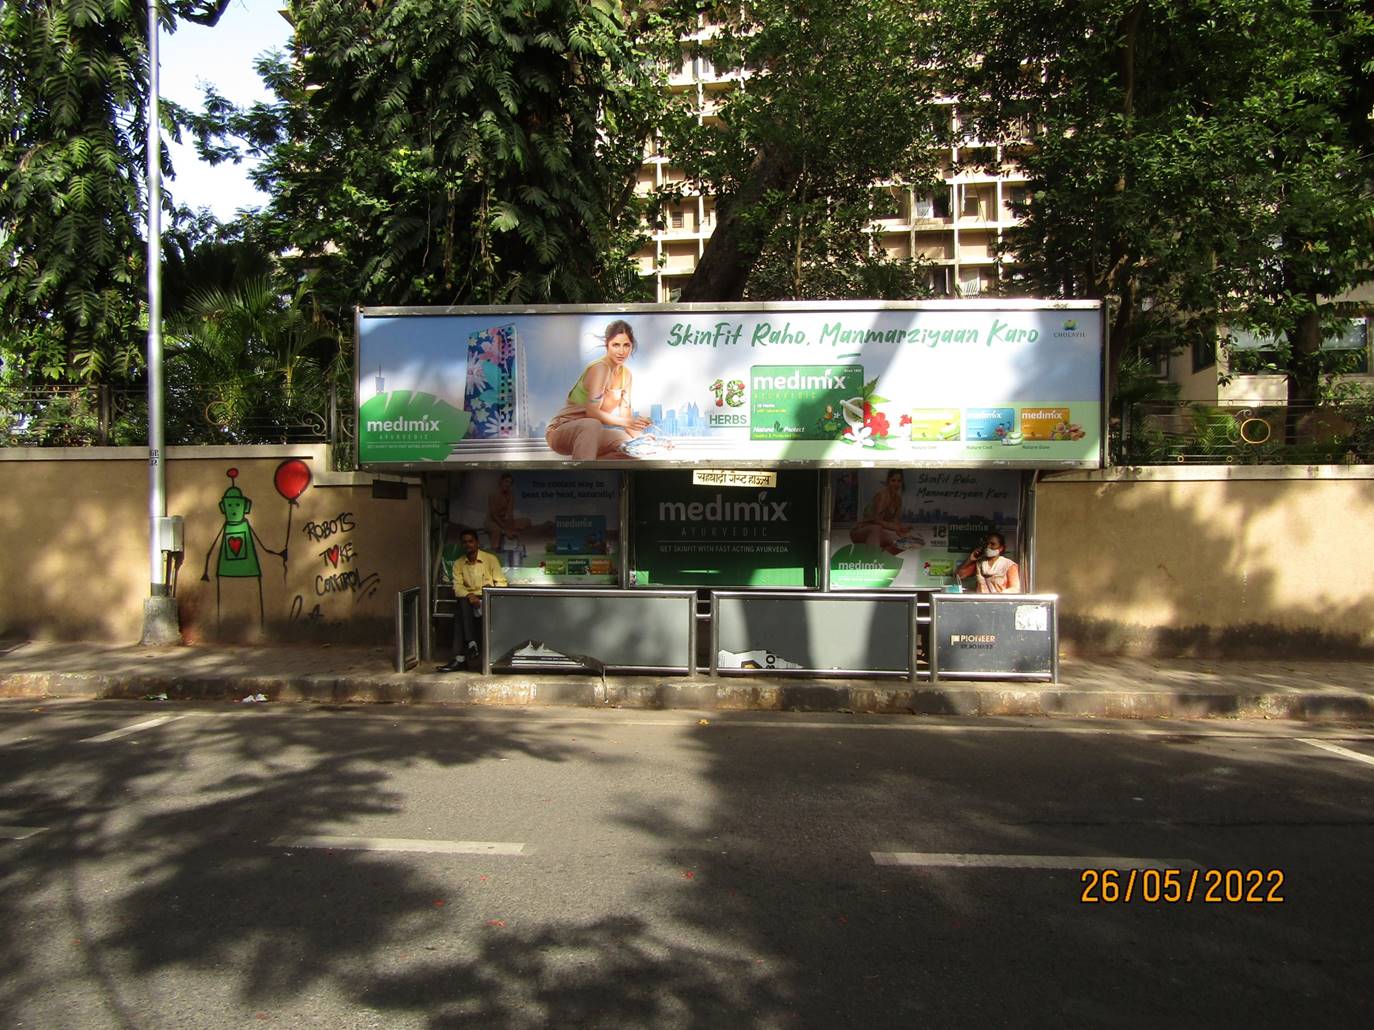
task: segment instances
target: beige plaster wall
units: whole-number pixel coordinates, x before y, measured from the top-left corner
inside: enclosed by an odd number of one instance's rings
[[[1068,649],[1083,653],[1308,655],[1374,655],[1374,576],[1369,575],[1366,538],[1374,524],[1374,469],[1333,467],[1258,469],[1224,467],[1125,469],[1045,477],[1037,487],[1036,588],[1061,595],[1061,634]]]
[[[420,584],[421,499],[415,486],[406,500],[373,499],[370,475],[329,473],[326,448],[314,447],[172,448],[166,466],[168,513],[185,517],[185,560],[178,573],[177,599],[186,642],[214,639],[345,639],[359,643],[390,640],[396,591]],[[0,580],[0,632],[42,638],[136,641],[142,630],[142,603],[149,591],[146,451],[133,448],[85,448],[66,450],[0,452]],[[238,469],[237,485],[253,503],[248,519],[257,536],[261,578],[218,580],[215,544],[224,519],[217,506],[230,483],[229,468]],[[274,485],[275,470],[286,460],[302,460],[311,471],[311,482],[292,507]],[[286,562],[264,549],[286,550]]]

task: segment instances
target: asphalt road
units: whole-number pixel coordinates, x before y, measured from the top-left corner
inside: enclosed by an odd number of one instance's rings
[[[0,1027],[485,1027],[1360,1026],[1374,1009],[1374,731],[1266,723],[1090,723],[663,712],[55,703],[0,702]],[[1083,890],[1120,900],[1084,903]]]

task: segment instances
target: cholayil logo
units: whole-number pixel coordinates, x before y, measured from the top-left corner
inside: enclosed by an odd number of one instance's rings
[[[1063,321],[1061,330],[1057,331],[1053,334],[1056,338],[1082,338],[1086,336],[1085,332],[1079,329],[1077,320],[1070,318]]]
[[[1067,319],[1063,324],[1064,330],[1069,331],[1077,330],[1077,321],[1073,319]]]

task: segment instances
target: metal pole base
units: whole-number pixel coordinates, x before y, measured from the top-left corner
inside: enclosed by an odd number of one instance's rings
[[[178,645],[182,643],[179,621],[177,599],[171,596],[147,597],[143,604],[143,629],[140,644],[144,646],[155,646]]]

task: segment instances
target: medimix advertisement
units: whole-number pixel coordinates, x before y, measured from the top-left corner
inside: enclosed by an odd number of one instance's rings
[[[569,470],[503,472],[476,469],[456,477],[449,499],[449,525],[478,532],[479,546],[496,555],[511,586],[550,585],[608,586],[618,584],[619,554],[619,474],[613,471]]]
[[[632,500],[634,585],[641,586],[697,585],[730,586],[815,587],[817,579],[817,541],[819,534],[819,480],[812,470],[779,471],[775,488],[755,489],[695,485],[690,470],[650,471],[635,477]]]
[[[1015,550],[1020,524],[1020,472],[999,470],[849,469],[832,471],[832,504],[830,582],[832,589],[937,589],[957,583],[956,570],[993,530],[999,532],[1009,544],[1008,558],[1022,560]]]
[[[871,305],[825,302],[701,307],[627,306],[599,313],[580,308],[361,309],[358,318],[358,454],[363,465],[552,465],[573,460],[610,468],[636,462],[722,467],[792,461],[842,465],[922,466],[1095,467],[1101,463],[1102,335],[1100,306],[1086,301],[1057,305],[972,301]]]

